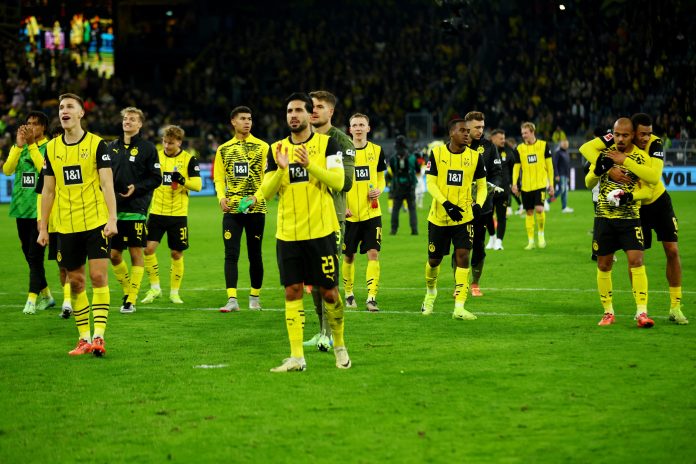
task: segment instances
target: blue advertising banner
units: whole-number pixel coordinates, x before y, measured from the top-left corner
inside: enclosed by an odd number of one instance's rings
[[[200,172],[202,180],[202,188],[201,192],[190,192],[191,196],[215,196],[214,183],[212,177],[212,163],[200,163]],[[7,176],[0,173],[0,203],[9,203],[11,200],[14,178],[14,176]]]
[[[664,184],[668,191],[696,191],[696,167],[676,167],[666,166],[663,170],[662,179]]]

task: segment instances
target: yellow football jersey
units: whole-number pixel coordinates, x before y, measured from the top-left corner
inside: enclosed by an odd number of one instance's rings
[[[433,199],[428,216],[428,222],[438,226],[451,226],[465,223],[473,220],[472,204],[475,200],[472,196],[472,183],[477,179],[486,178],[485,164],[481,154],[467,146],[461,153],[452,153],[449,149],[449,145],[442,145],[434,148],[430,155],[426,170],[426,175],[435,177],[437,187],[444,196],[446,200],[464,209],[462,221],[456,222],[451,219],[440,202]]]
[[[47,142],[44,175],[55,177],[55,199],[51,213],[51,218],[54,222],[56,231],[63,234],[81,232],[91,230],[107,224],[108,210],[101,188],[98,168],[111,168],[111,161],[104,141],[98,136],[86,131],[81,140],[73,144],[65,144],[63,135]]]
[[[602,174],[599,179],[599,194],[596,209],[596,217],[615,219],[635,219],[639,218],[639,212],[640,202],[636,201],[624,205],[616,206],[608,202],[607,196],[612,190],[621,189],[626,192],[635,193],[638,188],[645,187],[636,174],[624,168],[624,172],[630,177],[632,182],[625,184],[614,182],[607,173]],[[639,165],[646,165],[651,162],[646,152],[633,145],[631,152],[626,153],[627,157],[633,160]],[[613,145],[601,151],[605,153],[611,150],[616,150],[616,146]],[[594,165],[591,165],[591,173],[594,169]]]
[[[328,186],[313,175],[296,161],[294,153],[301,144],[293,144],[289,137],[272,144],[267,163],[267,174],[278,170],[276,159],[276,148],[279,143],[283,151],[287,149],[290,164],[280,180],[276,238],[287,241],[297,241],[321,238],[339,230],[339,226],[331,192]],[[327,135],[315,133],[304,144],[308,152],[310,163],[330,170],[326,163],[330,157],[331,164],[343,167],[338,143]]]
[[[150,208],[150,213],[159,215],[170,216],[188,216],[189,194],[189,189],[180,185],[175,189],[172,188],[172,175],[175,170],[182,174],[187,185],[192,178],[200,178],[200,169],[197,159],[185,150],[181,150],[176,156],[167,156],[162,149],[158,153],[162,175],[162,184],[154,192]]]
[[[218,201],[227,198],[229,207],[234,214],[237,210],[240,201],[247,196],[256,196],[257,202],[247,211],[251,213],[267,213],[266,202],[258,191],[262,183],[269,151],[269,145],[265,142],[250,134],[245,140],[234,138],[220,145],[216,153],[214,165],[214,182]]]
[[[384,172],[386,169],[386,164],[383,152],[380,146],[368,141],[366,146],[362,148],[356,148],[355,157],[355,169],[353,179],[353,186],[346,196],[347,206],[351,212],[352,216],[345,219],[350,222],[358,222],[381,216],[381,209],[378,202],[376,202],[376,208],[372,208],[372,201],[368,196],[369,190],[376,188],[384,189]],[[380,176],[382,185],[380,188]]]
[[[522,177],[521,190],[527,192],[547,188],[547,182],[553,184],[553,175],[552,166],[550,172],[547,160],[552,160],[552,155],[546,141],[537,139],[535,143],[530,145],[523,143],[517,146],[515,154],[516,157],[515,164],[520,166],[522,171],[521,175]],[[514,185],[515,179],[512,180]]]

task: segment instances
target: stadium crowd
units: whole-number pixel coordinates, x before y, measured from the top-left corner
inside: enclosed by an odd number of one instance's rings
[[[27,56],[23,44],[2,41],[0,60],[0,149],[5,155],[18,124],[31,108],[47,111],[56,126],[56,96],[67,90],[84,95],[90,130],[108,136],[118,134],[120,121],[119,108],[136,105],[147,113],[144,135],[151,139],[164,124],[175,123],[186,129],[190,147],[203,159],[210,159],[229,134],[226,115],[237,104],[250,104],[254,109],[260,134],[272,140],[284,132],[282,98],[297,88],[330,88],[339,98],[334,121],[344,129],[349,115],[358,110],[373,115],[374,138],[391,138],[405,131],[405,114],[419,111],[433,116],[433,137],[443,137],[447,122],[465,108],[475,108],[486,113],[488,127],[501,127],[517,135],[521,121],[535,120],[539,135],[549,140],[558,126],[568,135],[586,136],[595,126],[611,127],[613,115],[643,111],[654,115],[656,134],[677,143],[693,132],[694,87],[688,71],[696,67],[694,47],[681,32],[688,18],[676,14],[660,15],[660,6],[650,6],[655,15],[638,8],[624,17],[608,8],[570,8],[560,13],[552,3],[535,2],[531,7],[508,12],[495,3],[481,8],[463,5],[458,13],[466,25],[459,31],[449,31],[440,24],[452,11],[429,2],[414,1],[397,8],[387,2],[332,5],[331,16],[317,8],[306,7],[267,13],[269,21],[248,21],[242,16],[230,15],[219,21],[219,31],[195,59],[183,61],[174,76],[154,85],[136,81],[138,76],[117,75],[109,81],[71,61],[68,53],[55,55],[44,51],[34,58]],[[285,21],[292,21],[302,27],[288,28]]]

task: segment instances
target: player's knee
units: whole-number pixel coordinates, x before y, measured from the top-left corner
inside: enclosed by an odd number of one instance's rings
[[[181,251],[175,250],[171,250],[171,258],[175,260],[180,260],[183,256],[183,252]]]
[[[327,303],[331,304],[335,304],[338,300],[338,292],[336,287],[335,287],[331,289],[325,289],[323,288],[321,289],[322,293],[322,299]]]
[[[679,259],[679,254],[677,242],[663,242],[664,249],[667,260],[675,260]]]
[[[302,298],[302,284],[293,284],[285,287],[285,301],[293,301],[298,300]]]
[[[379,256],[379,252],[378,251],[373,249],[374,250],[368,250],[367,254],[368,260],[378,260]]]
[[[349,255],[350,254],[346,254],[345,256],[344,254],[344,262],[346,262],[347,264],[351,264],[354,262],[354,258],[355,259],[353,254]]]
[[[122,255],[120,251],[112,249],[110,254],[110,258],[112,265],[116,266],[120,264],[122,261]]]
[[[82,293],[85,289],[85,275],[82,273],[69,273],[69,280],[72,294]]]

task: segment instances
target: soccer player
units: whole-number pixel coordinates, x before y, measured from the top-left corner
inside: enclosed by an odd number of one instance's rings
[[[108,278],[109,238],[117,234],[116,201],[114,191],[110,156],[105,143],[101,138],[84,130],[79,123],[84,115],[83,102],[79,96],[70,93],[59,96],[59,116],[65,135],[47,142],[44,166],[44,186],[42,192],[41,217],[48,218],[53,214],[58,237],[57,262],[67,269],[75,320],[79,334],[78,345],[68,354],[77,355],[92,353],[96,356],[102,356],[106,353],[104,339],[110,301]],[[93,291],[92,308],[94,332],[90,328],[90,305],[85,289],[85,258],[89,263],[90,277]],[[49,243],[48,221],[41,221],[38,241],[43,247]]]
[[[486,199],[482,206],[480,215],[474,218],[474,237],[472,246],[471,263],[472,282],[470,287],[472,297],[478,297],[483,296],[479,284],[482,274],[486,255],[484,246],[487,222],[492,221],[493,211],[494,188],[501,189],[502,175],[501,160],[496,146],[482,136],[485,125],[485,115],[481,112],[473,111],[466,114],[464,118],[469,134],[471,149],[480,153],[486,169],[487,189]]]
[[[286,99],[286,119],[291,132],[290,136],[273,144],[268,158],[266,173],[262,187],[263,197],[268,200],[279,193],[278,215],[276,237],[276,249],[281,282],[285,289],[285,307],[286,325],[290,342],[291,354],[280,366],[273,368],[271,372],[303,371],[306,367],[303,348],[303,330],[305,319],[303,304],[303,284],[319,287],[333,335],[336,366],[341,369],[351,368],[351,362],[344,342],[344,307],[338,292],[338,255],[336,233],[340,230],[331,191],[341,191],[344,183],[343,155],[335,138],[319,133],[312,133],[309,123],[313,108],[313,101],[307,94],[294,93]]]
[[[347,309],[357,307],[353,291],[355,274],[354,256],[360,245],[360,254],[367,254],[366,280],[368,292],[366,309],[371,312],[379,311],[376,299],[378,290],[380,273],[379,252],[381,248],[382,227],[379,197],[385,186],[384,172],[386,165],[381,147],[367,140],[370,129],[368,116],[357,112],[350,119],[350,129],[353,144],[356,148],[354,182],[353,187],[347,194],[346,233],[343,249],[344,258],[342,270],[346,305]]]
[[[614,254],[620,248],[626,252],[634,297],[636,302],[636,319],[639,327],[650,328],[655,322],[647,316],[648,286],[646,271],[643,262],[643,237],[639,214],[639,200],[648,198],[651,190],[645,180],[641,183],[640,176],[634,171],[639,171],[651,179],[648,156],[644,151],[633,145],[634,130],[631,120],[627,118],[620,118],[615,123],[611,137],[605,136],[606,146],[593,161],[585,180],[587,188],[592,188],[599,182],[599,193],[594,225],[593,247],[597,254],[597,280],[600,299],[605,313],[598,325],[603,326],[614,324],[615,320],[612,298],[612,280],[611,276]],[[620,154],[616,159],[623,158],[619,164],[623,164],[630,181],[623,184],[613,181],[608,173],[615,161],[607,154],[614,151]],[[580,152],[587,157],[588,148],[595,144],[596,139],[588,142],[580,148]]]
[[[187,222],[189,199],[189,191],[201,191],[202,183],[198,161],[190,154],[181,148],[185,133],[181,127],[174,125],[163,128],[163,150],[158,153],[159,164],[162,174],[162,185],[154,191],[147,223],[147,243],[144,252],[144,264],[149,276],[150,288],[141,302],[146,304],[152,302],[161,295],[159,268],[156,250],[166,232],[171,255],[170,276],[170,291],[169,298],[172,303],[183,304],[179,292],[184,273],[184,260],[183,253],[189,246],[189,232]]]
[[[505,133],[503,129],[494,129],[491,133],[491,142],[497,147],[501,162],[501,168],[502,182],[500,186],[505,190],[501,193],[493,196],[493,204],[497,222],[496,226],[491,215],[488,225],[489,233],[493,242],[490,247],[495,250],[503,250],[503,240],[506,232],[507,210],[510,205],[511,190],[513,166],[515,158],[513,149],[506,144]],[[486,248],[489,248],[488,243]]]
[[[328,91],[320,90],[309,93],[313,103],[313,109],[310,121],[313,131],[320,134],[328,135],[337,141],[342,156],[344,171],[344,179],[343,188],[336,190],[331,190],[338,221],[340,226],[340,232],[337,236],[337,249],[341,251],[345,230],[346,192],[350,191],[353,181],[355,150],[351,138],[337,128],[332,125],[332,119],[337,101],[336,97]],[[312,294],[315,310],[320,322],[320,331],[305,343],[305,347],[315,345],[321,351],[329,351],[331,344],[331,327],[322,305],[322,298],[318,290],[312,287]]]
[[[558,195],[560,195],[562,207],[561,213],[573,213],[574,209],[567,206],[567,199],[569,187],[570,171],[570,158],[568,152],[569,143],[567,139],[564,139],[559,142],[559,148],[554,152],[553,159],[555,178],[558,183],[559,189]]]
[[[29,315],[35,314],[37,309],[44,310],[55,305],[45,276],[44,259],[44,248],[37,243],[38,234],[37,223],[37,194],[35,190],[46,150],[47,139],[45,135],[48,127],[48,118],[43,112],[31,111],[27,116],[24,124],[18,128],[15,143],[10,150],[8,157],[3,167],[3,173],[8,176],[15,174],[9,213],[10,217],[16,218],[17,231],[25,259],[29,267],[29,285],[28,294],[23,313]]]
[[[242,233],[246,233],[246,240],[251,286],[248,309],[261,310],[260,293],[263,281],[264,271],[262,256],[262,246],[267,208],[266,203],[260,191],[269,152],[269,145],[251,134],[251,130],[253,122],[251,109],[245,106],[238,106],[230,112],[230,121],[235,134],[233,138],[218,147],[215,158],[214,179],[217,198],[223,213],[222,230],[225,253],[224,270],[227,292],[227,303],[219,310],[223,312],[240,311],[237,296],[238,266]],[[240,210],[240,203],[249,203]]]
[[[145,221],[153,192],[162,182],[159,160],[155,146],[141,137],[140,132],[144,122],[144,113],[139,109],[132,106],[121,110],[123,135],[108,144],[109,153],[112,159],[114,180],[118,210],[118,234],[113,239],[111,245],[111,261],[115,275],[123,290],[124,296],[120,312],[126,314],[135,313],[135,306],[144,270],[143,248],[146,240]],[[131,267],[130,274],[121,254],[127,247],[131,258]]]
[[[626,169],[639,172],[641,177],[650,181],[652,188],[650,197],[641,201],[640,215],[645,249],[650,248],[652,241],[652,230],[655,230],[658,240],[662,241],[667,260],[666,271],[669,286],[670,300],[669,320],[680,325],[689,324],[681,309],[681,266],[677,242],[678,232],[678,222],[672,206],[671,199],[662,182],[662,174],[664,154],[661,140],[652,133],[652,121],[649,115],[642,113],[636,113],[631,118],[635,131],[633,142],[639,148],[647,152],[649,161],[647,166],[638,165],[630,159],[625,160],[615,154],[608,154],[617,164],[622,162]],[[610,134],[593,139],[592,143],[586,144],[581,152],[590,161],[595,160],[603,147],[609,146],[614,142]],[[609,170],[609,177],[615,182],[624,183],[632,181],[619,165]]]
[[[554,181],[552,155],[547,142],[536,138],[535,133],[535,125],[529,121],[521,124],[521,134],[524,142],[515,148],[515,163],[513,168],[512,193],[516,195],[519,191],[517,183],[522,169],[521,182],[521,194],[523,207],[526,212],[525,222],[528,240],[525,250],[531,250],[535,248],[534,234],[535,214],[538,231],[537,238],[539,248],[546,248],[546,243],[544,233],[545,220],[544,203],[548,187],[548,194],[553,197],[554,191]]]
[[[433,199],[428,216],[428,261],[425,266],[426,294],[420,310],[424,316],[432,313],[437,293],[437,283],[442,257],[449,254],[450,242],[454,246],[455,266],[455,306],[452,318],[460,320],[475,320],[476,316],[464,308],[468,292],[469,258],[474,236],[474,219],[479,215],[487,194],[486,169],[482,154],[467,147],[469,132],[466,122],[462,119],[454,119],[449,124],[450,143],[435,148],[430,155],[426,173],[428,190]],[[472,182],[476,183],[476,200],[472,196]]]

